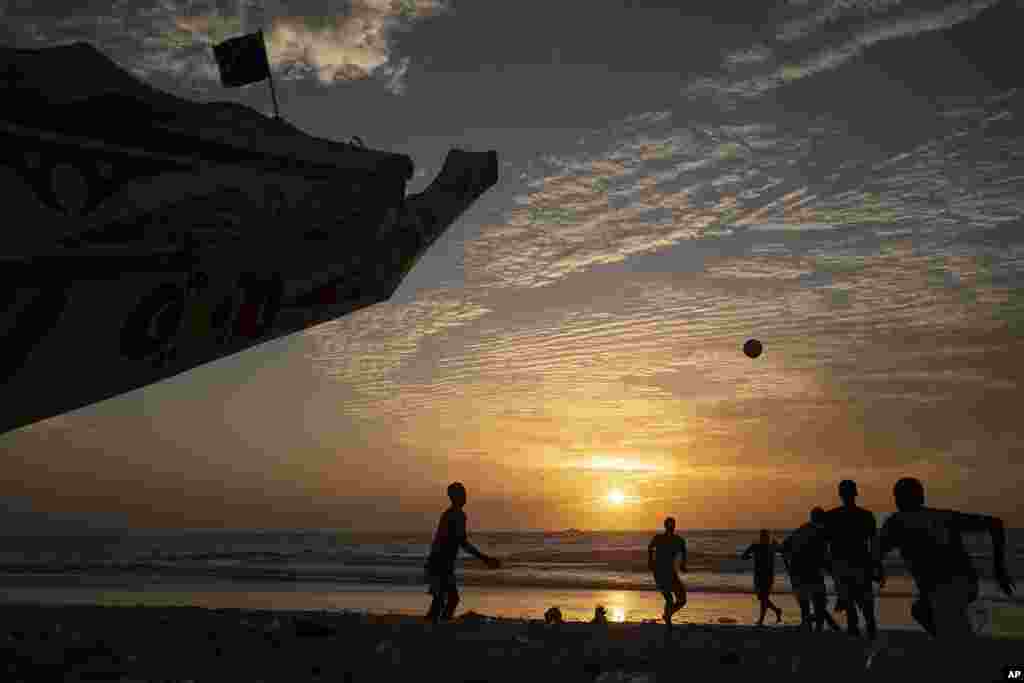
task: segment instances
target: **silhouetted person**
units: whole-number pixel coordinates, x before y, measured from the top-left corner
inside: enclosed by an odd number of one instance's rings
[[[597,624],[604,625],[608,624],[606,611],[603,606],[599,606],[595,608],[595,614],[591,622],[593,624]]]
[[[903,478],[896,482],[893,491],[897,510],[883,524],[879,539],[879,560],[895,548],[899,548],[904,562],[914,579],[919,595],[911,610],[912,616],[934,637],[949,638],[973,635],[966,607],[977,598],[979,593],[979,576],[963,545],[961,533],[989,531],[993,545],[994,577],[1007,596],[1012,596],[1015,586],[1005,567],[1005,533],[1002,520],[997,517],[924,507],[924,485],[915,478]],[[880,584],[884,585],[885,577],[881,572]]]
[[[665,610],[663,616],[665,623],[671,627],[671,616],[685,606],[687,600],[685,588],[675,567],[675,556],[679,554],[682,570],[686,570],[686,547],[684,539],[675,534],[675,519],[669,516],[664,522],[665,533],[655,535],[650,542],[648,550],[648,565],[654,576],[657,589],[665,598]]]
[[[872,639],[877,635],[872,587],[872,579],[877,578],[873,555],[877,532],[877,526],[874,514],[856,505],[857,487],[853,480],[845,480],[839,483],[838,491],[843,505],[827,512],[825,520],[826,537],[832,562],[832,572],[838,598],[838,604],[847,612],[847,632],[852,635],[860,636],[858,609],[863,614],[868,637]]]
[[[816,507],[811,510],[810,520],[786,538],[782,545],[783,553],[801,612],[801,628],[808,630],[813,629],[820,632],[826,622],[834,630],[839,630],[839,626],[828,613],[826,590],[823,573],[826,566],[825,512],[822,508]]]
[[[758,543],[751,544],[742,555],[742,559],[749,559],[752,555],[755,561],[754,572],[754,584],[755,592],[760,603],[760,616],[757,624],[762,626],[768,608],[776,613],[777,623],[781,622],[782,610],[770,600],[770,594],[774,579],[774,561],[776,553],[782,553],[782,548],[771,539],[768,530],[762,528]]]
[[[434,623],[443,620],[447,621],[452,619],[459,600],[454,571],[455,561],[460,547],[485,562],[491,569],[500,567],[500,561],[481,552],[468,541],[466,514],[463,510],[467,497],[465,488],[459,481],[449,485],[447,492],[452,504],[441,516],[425,568],[430,585],[430,592],[433,598],[426,618]]]

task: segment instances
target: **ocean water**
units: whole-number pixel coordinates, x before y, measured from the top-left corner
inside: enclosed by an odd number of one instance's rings
[[[359,609],[420,614],[428,600],[422,578],[431,533],[369,534],[330,530],[289,531],[207,531],[0,538],[0,600],[124,604],[187,604],[201,606],[294,609]],[[605,604],[613,618],[636,620],[658,616],[662,604],[646,566],[647,546],[654,532],[471,532],[471,540],[481,549],[504,560],[501,570],[488,570],[472,557],[461,556],[456,572],[465,589],[462,608],[498,616],[540,616],[546,607],[558,603],[568,618],[589,618],[595,604]],[[756,531],[718,530],[682,530],[688,546],[688,567],[684,577],[691,602],[680,618],[703,622],[727,619],[748,623],[755,611],[752,587],[752,563],[738,557],[756,537]],[[889,580],[881,595],[880,616],[891,625],[908,626],[913,587],[895,552],[887,560]],[[990,579],[991,547],[986,536],[968,536],[964,540],[982,575],[982,599],[987,604],[1020,606],[1021,598],[1007,599]],[[1020,584],[1024,563],[1024,532],[1008,530],[1007,564]],[[789,594],[792,589],[779,561],[774,593]],[[795,602],[790,598],[776,600],[795,619]],[[788,530],[772,532],[780,540]]]

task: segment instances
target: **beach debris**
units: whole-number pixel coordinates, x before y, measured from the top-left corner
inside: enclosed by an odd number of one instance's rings
[[[696,647],[715,647],[716,643],[714,635],[705,631],[690,632],[686,637],[686,641],[689,646]]]
[[[296,636],[301,637],[327,637],[335,634],[335,629],[332,627],[311,619],[297,619],[294,624]]]
[[[514,641],[518,644],[532,650],[544,649],[544,643],[540,641],[530,639],[526,636],[520,634],[514,637]]]
[[[584,645],[584,656],[589,659],[594,658],[604,658],[608,656],[610,648],[607,639],[595,637],[586,641]]]
[[[555,606],[548,609],[544,614],[544,619],[545,623],[551,625],[564,623],[561,611],[557,606]]]
[[[390,659],[392,665],[397,666],[401,663],[401,652],[397,646],[390,640],[384,640],[379,643],[375,649],[376,653]]]
[[[479,624],[489,621],[488,617],[471,610],[461,614],[458,620],[463,623],[475,623]]]
[[[628,672],[621,670],[603,672],[595,679],[595,683],[652,683],[655,679],[654,674],[647,672]]]
[[[590,623],[604,625],[608,624],[606,610],[603,606],[598,605],[595,609],[595,613],[594,617]]]
[[[878,654],[882,651],[883,647],[881,643],[876,641],[867,648],[867,655],[865,663],[865,670],[870,670]],[[894,655],[903,656],[904,652],[900,649],[891,648],[889,652]]]
[[[468,630],[457,631],[455,634],[455,640],[462,642],[485,642],[493,640],[493,634],[487,632],[481,629],[472,630]]]
[[[734,624],[738,623],[736,619],[729,617],[719,617],[717,621],[721,624]]]

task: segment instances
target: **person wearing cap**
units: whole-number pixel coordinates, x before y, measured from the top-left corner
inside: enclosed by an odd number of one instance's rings
[[[873,552],[877,534],[877,523],[873,513],[856,505],[855,500],[858,494],[856,483],[850,479],[839,483],[838,492],[843,504],[827,512],[825,519],[826,540],[831,558],[832,573],[838,598],[837,609],[843,609],[847,615],[847,633],[856,636],[860,635],[858,609],[863,615],[868,638],[873,640],[877,634],[872,587],[872,579],[877,580],[882,572],[876,568],[873,561]]]
[[[1003,521],[996,517],[925,507],[924,486],[918,479],[907,477],[896,482],[893,491],[897,511],[887,518],[879,534],[877,560],[883,558],[891,551],[899,547],[903,560],[914,580],[919,594],[918,600],[912,605],[911,614],[932,637],[944,639],[969,637],[974,634],[967,613],[967,606],[979,597],[979,575],[964,547],[961,534],[987,532],[991,535],[993,547],[993,572],[996,582],[1007,596],[1012,596],[1016,586],[1005,565],[1005,533]],[[884,573],[880,578],[880,585],[884,586]]]

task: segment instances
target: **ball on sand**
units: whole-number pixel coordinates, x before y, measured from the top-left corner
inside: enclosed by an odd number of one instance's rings
[[[743,348],[744,354],[751,358],[757,358],[763,352],[763,347],[760,341],[756,339],[750,339],[745,342]]]

